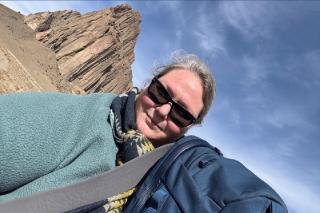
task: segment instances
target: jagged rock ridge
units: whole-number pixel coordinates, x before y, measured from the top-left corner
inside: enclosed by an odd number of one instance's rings
[[[134,60],[134,48],[139,31],[140,15],[134,11],[126,4],[96,12],[87,13],[83,15],[75,11],[62,11],[38,13],[24,16],[0,4],[0,94],[21,91],[55,91],[72,92],[81,94],[102,91],[121,93],[132,87],[131,65]]]
[[[88,13],[82,16],[80,13],[73,11],[65,11],[38,13],[29,15],[25,17],[25,21],[31,28],[37,32],[36,38],[55,52],[60,72],[64,79],[72,83],[75,87],[79,87],[86,93],[101,91],[111,91],[116,93],[120,93],[129,89],[132,87],[132,78],[131,65],[134,60],[134,48],[139,31],[140,16],[138,12],[133,11],[130,6],[126,4],[100,11]]]

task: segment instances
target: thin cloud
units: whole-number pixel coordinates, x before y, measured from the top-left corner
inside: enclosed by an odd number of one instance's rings
[[[136,60],[133,64],[132,66],[133,76],[133,82],[134,86],[135,86],[141,89],[145,87],[148,80],[152,78],[152,73],[147,71],[151,69],[149,68],[148,68],[143,64]]]
[[[146,8],[148,13],[155,13],[159,14],[164,12],[165,11],[169,11],[167,12],[171,13],[174,18],[175,19],[172,19],[173,22],[178,23],[183,26],[185,25],[185,15],[182,13],[183,3],[179,1],[159,1],[155,2],[149,1],[145,1],[147,2],[143,2],[143,4]],[[134,3],[136,2],[132,2],[133,5],[141,6],[140,2]]]
[[[320,66],[320,50],[316,50],[314,51],[310,51],[304,54],[306,55],[303,56],[304,61],[303,65],[304,64],[306,67],[305,73],[310,75],[310,77],[314,80],[310,81],[310,79],[308,82],[310,86],[320,86],[320,74],[319,70]],[[302,71],[302,67],[300,71],[301,73]],[[295,63],[297,63],[296,61]]]
[[[229,23],[232,26],[238,30],[245,35],[251,38],[256,36],[271,37],[271,34],[268,27],[267,27],[272,15],[270,12],[271,11],[268,2],[253,2],[239,1],[231,2],[225,1],[227,2],[221,2],[220,8],[225,18]]]
[[[286,202],[287,206],[292,207],[297,212],[303,212],[307,211],[309,213],[316,213],[320,212],[320,208],[318,204],[320,203],[320,198],[318,193],[312,190],[314,187],[311,186],[304,182],[299,181],[294,178],[287,178],[291,175],[285,173],[285,172],[281,173],[271,168],[267,168],[267,165],[263,165],[263,172],[261,169],[261,164],[252,168],[252,170],[256,172],[262,179],[271,184],[275,188],[276,188],[278,192],[283,198]],[[253,162],[252,160],[249,162]]]
[[[308,52],[305,54],[305,58],[306,64],[308,64],[311,69],[312,72],[319,77],[320,77],[320,73],[316,71],[320,70],[319,69],[320,65],[320,50],[316,50]]]
[[[243,99],[243,103],[247,105],[252,105],[259,106],[263,105],[264,102],[266,102],[266,98],[259,93],[257,92],[253,92],[249,94],[244,98]]]
[[[220,101],[215,104],[217,105],[214,105],[214,111],[217,113],[223,112],[229,109],[230,108],[231,108],[230,100],[226,97],[222,97],[218,100]]]
[[[231,111],[231,123],[238,128],[240,128],[241,122],[240,115],[239,111],[234,109],[234,110]]]
[[[61,10],[75,10],[83,14],[84,13],[96,10],[100,10],[103,9],[102,4],[106,6],[103,7],[108,7],[117,5],[123,3],[127,3],[124,1],[115,1],[111,2],[101,1],[50,1],[1,1],[0,3],[1,3],[12,9],[16,11],[20,11],[22,14],[27,15],[31,13],[42,12],[47,12],[47,11],[51,12]]]
[[[212,14],[214,13],[209,13],[208,10],[206,3],[203,3],[202,5],[198,7],[197,11],[198,17],[195,21],[191,26],[195,27],[194,34],[198,42],[200,47],[206,52],[213,56],[215,56],[219,54],[224,54],[225,52],[223,28],[222,23],[218,21],[219,19]]]
[[[281,129],[292,126],[297,127],[310,128],[308,129],[313,128],[311,124],[308,121],[308,120],[303,117],[302,118],[303,114],[295,109],[291,108],[288,106],[278,106],[276,109],[270,110],[267,116],[265,116],[265,122],[266,122],[276,128]]]
[[[32,13],[29,11],[32,11],[32,7],[31,7],[29,2],[29,4],[25,4],[27,3],[23,1],[16,2],[18,1],[0,1],[0,3],[18,12],[20,12],[25,15],[30,14],[28,13]]]
[[[182,30],[178,28],[178,29],[175,30],[175,39],[176,37],[175,41],[175,45],[173,46],[181,46],[181,44],[183,36],[183,31]]]
[[[255,84],[259,83],[265,79],[266,79],[267,75],[268,75],[266,67],[266,65],[264,62],[260,62],[260,59],[246,56],[243,59],[242,63],[244,67],[244,71],[245,71],[247,77],[245,81],[245,84],[251,83],[249,84]]]
[[[39,1],[31,1],[33,2],[27,1],[3,1],[1,3],[15,10],[19,10],[22,14],[27,15],[31,13],[39,12],[43,12],[50,11],[50,12],[64,9],[69,9],[74,8],[74,4],[77,2],[69,2],[59,1],[59,4],[55,1],[45,1],[47,2]]]
[[[277,154],[282,157],[285,158],[292,158],[296,157],[297,153],[297,150],[300,150],[300,148],[308,144],[308,143],[305,138],[295,132],[294,132],[289,135],[287,135],[285,139],[282,139],[280,143],[275,143],[274,145],[274,149],[275,149]]]
[[[282,78],[295,83],[297,85],[301,87],[302,85],[306,89],[310,89],[311,91],[315,89],[320,87],[320,74],[319,70],[320,64],[320,50],[312,50],[310,51],[294,53],[289,53],[285,60],[283,60],[285,72],[281,72]]]

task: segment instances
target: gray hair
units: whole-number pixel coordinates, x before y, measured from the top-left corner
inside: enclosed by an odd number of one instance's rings
[[[211,106],[216,93],[216,89],[215,82],[213,78],[212,74],[208,66],[197,56],[193,54],[185,54],[181,55],[173,55],[171,64],[162,65],[155,68],[154,72],[156,77],[160,77],[175,69],[185,69],[195,73],[198,76],[202,83],[203,89],[203,96],[202,98],[204,106],[200,113],[196,123],[197,124],[201,123],[208,112]]]

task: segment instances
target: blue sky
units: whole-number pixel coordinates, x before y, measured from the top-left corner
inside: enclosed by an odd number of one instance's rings
[[[195,1],[134,1],[128,3],[142,15],[141,31],[135,50],[136,60],[133,66],[134,85],[142,87],[145,81],[152,77],[152,66],[167,62],[172,52],[178,48],[197,54],[207,62],[213,70],[217,85],[217,95],[212,109],[201,127],[195,127],[190,133],[200,136],[221,149],[225,156],[239,160],[274,188],[282,197],[288,206],[290,213],[320,213],[320,168],[318,164],[320,157],[320,101],[318,93],[320,89],[320,30],[319,26],[320,14],[320,2],[258,1],[223,1],[219,2]],[[41,11],[52,11],[66,9],[72,9],[84,13],[116,5],[122,2],[108,1],[60,1],[46,2],[0,1],[11,8],[24,14]]]

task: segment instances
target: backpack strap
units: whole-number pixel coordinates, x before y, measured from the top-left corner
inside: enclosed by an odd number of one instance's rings
[[[48,213],[59,212],[63,212],[93,203],[99,201],[128,190],[136,186],[141,180],[147,171],[168,151],[173,144],[169,144],[160,147],[151,152],[145,154],[138,158],[132,160],[123,165],[111,170],[83,181],[63,187],[44,192],[40,192],[28,197],[13,200],[0,203],[0,208],[1,212],[12,213],[20,212],[29,213],[40,213],[44,212]]]

